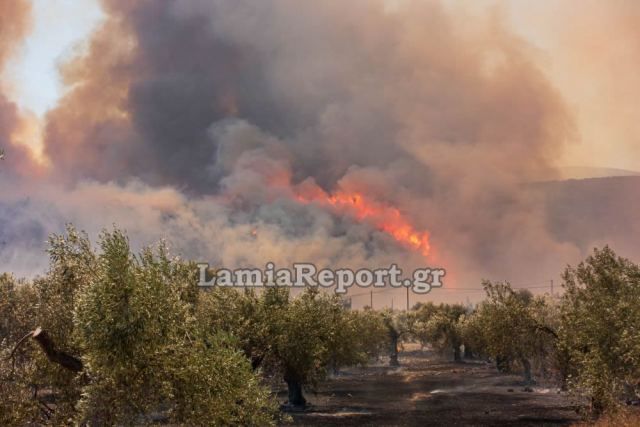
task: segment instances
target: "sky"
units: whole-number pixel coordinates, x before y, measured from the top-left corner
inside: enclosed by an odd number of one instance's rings
[[[59,65],[82,49],[91,33],[104,17],[99,4],[96,0],[77,1],[73,0],[32,0],[32,16],[31,31],[3,71],[3,82],[8,88],[9,97],[23,110],[23,114],[33,114],[32,132],[24,137],[24,143],[39,151],[41,150],[41,132],[39,127],[46,112],[55,106],[65,90],[58,71]]]
[[[31,110],[39,116],[43,116],[47,110],[54,106],[64,90],[57,68],[59,63],[73,56],[103,17],[100,7],[94,0],[88,0],[80,2],[72,0],[33,0],[33,29],[15,59],[6,72],[15,88],[14,98],[23,108]]]
[[[519,1],[371,0],[301,2],[297,0],[241,0],[127,1],[18,0],[0,3],[0,142],[6,156],[0,165],[0,263],[19,276],[32,276],[46,270],[46,237],[72,223],[94,238],[113,223],[126,230],[136,248],[165,239],[183,256],[230,268],[313,261],[319,266],[374,268],[401,261],[405,270],[428,264],[446,268],[449,289],[472,288],[481,293],[481,278],[547,285],[566,265],[583,259],[596,246],[610,244],[627,256],[640,257],[638,244],[640,188],[634,179],[561,181],[568,166],[640,170],[640,82],[639,3],[622,0]]]
[[[450,8],[467,13],[499,13],[505,18],[510,29],[521,36],[535,51],[536,65],[546,73],[569,105],[577,123],[576,135],[558,159],[559,166],[585,166],[640,170],[640,106],[635,102],[640,91],[640,79],[636,78],[635,61],[640,55],[637,43],[632,40],[633,34],[624,31],[624,26],[640,17],[636,8],[607,8],[602,2],[569,0],[562,1],[544,0],[533,2],[525,0],[503,0],[459,1],[444,1]],[[58,72],[58,66],[82,49],[92,31],[105,18],[98,0],[32,0],[33,8],[32,30],[4,72],[11,98],[26,112],[31,112],[40,118],[54,106],[65,90]],[[388,0],[391,9],[411,0]],[[612,4],[625,5],[626,0],[616,0]],[[35,141],[28,141],[34,148],[40,145]],[[596,51],[600,56],[599,60],[592,60]],[[36,133],[31,139],[42,138]]]
[[[630,0],[616,0],[604,2],[594,0],[580,1],[564,1],[544,0],[532,2],[524,0],[514,0],[507,3],[513,28],[536,47],[540,49],[539,64],[560,92],[574,115],[577,130],[576,141],[563,156],[563,163],[570,165],[600,166],[636,170],[640,170],[640,108],[637,101],[640,90],[640,80],[636,71],[640,57],[640,47],[637,36],[637,23],[640,19],[640,8],[637,2]]]

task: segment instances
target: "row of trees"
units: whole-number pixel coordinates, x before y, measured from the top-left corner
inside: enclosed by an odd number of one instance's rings
[[[386,331],[382,316],[377,313],[347,311],[339,298],[310,289],[293,299],[286,289],[271,288],[259,294],[218,288],[208,291],[198,291],[196,265],[169,256],[165,246],[144,249],[140,254],[134,255],[124,234],[117,230],[101,234],[98,251],[94,249],[85,235],[70,227],[66,235],[50,237],[51,266],[47,275],[32,282],[18,281],[5,274],[0,279],[0,425],[22,425],[30,422],[55,424],[143,424],[161,421],[183,424],[238,425],[271,425],[281,417],[269,383],[281,378],[288,385],[290,405],[305,405],[303,387],[315,385],[327,372],[345,365],[363,364],[386,348]]]
[[[535,296],[525,290],[513,290],[508,283],[484,282],[487,298],[475,307],[429,303],[416,305],[410,313],[396,313],[394,322],[396,335],[452,353],[455,360],[461,360],[462,356],[492,359],[501,371],[521,371],[527,384],[532,384],[534,372],[557,381],[560,386],[590,399],[592,413],[599,416],[603,411],[616,409],[621,403],[640,400],[640,267],[628,260],[617,256],[610,248],[606,247],[595,252],[576,267],[568,267],[563,274],[563,293],[555,298],[549,295]]]
[[[283,380],[288,389],[288,405],[305,406],[304,388],[313,387],[329,373],[343,366],[361,365],[388,352],[390,364],[398,365],[398,349],[403,341],[414,341],[451,354],[456,361],[466,357],[493,359],[500,370],[521,370],[527,383],[533,382],[534,373],[556,378],[561,385],[591,398],[594,413],[617,406],[624,398],[635,398],[640,377],[640,268],[607,248],[598,250],[577,267],[565,270],[563,296],[554,298],[511,289],[507,283],[484,283],[488,298],[474,308],[453,304],[420,304],[408,312],[346,310],[338,297],[310,288],[294,298],[283,288],[269,288],[259,293],[220,288],[203,291],[196,287],[198,271],[194,264],[170,257],[164,245],[133,255],[126,236],[118,230],[102,234],[96,251],[86,236],[70,227],[65,235],[50,237],[50,269],[46,275],[28,283],[4,274],[0,280],[0,425],[20,425],[30,422],[56,424],[144,424],[162,420],[173,423],[225,425],[271,425],[281,417],[271,389]]]

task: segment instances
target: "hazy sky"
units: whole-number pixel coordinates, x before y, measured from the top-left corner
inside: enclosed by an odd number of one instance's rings
[[[559,1],[545,0],[535,2],[524,0],[481,0],[477,1],[446,1],[447,6],[463,13],[495,13],[507,21],[510,29],[525,38],[536,52],[537,66],[546,73],[569,106],[576,123],[575,141],[569,145],[559,162],[560,166],[592,166],[640,169],[640,105],[636,102],[640,93],[640,78],[637,74],[636,62],[640,55],[639,44],[630,27],[640,18],[632,1],[619,0],[611,2],[572,0]],[[20,107],[41,116],[54,105],[65,89],[58,79],[57,64],[72,56],[103,17],[97,0],[33,0],[33,21],[32,32],[24,46],[5,71],[5,82],[9,87],[9,94]],[[389,0],[390,7],[400,3],[413,0]]]
[[[12,95],[17,103],[39,115],[43,115],[49,109],[55,105],[63,90],[57,71],[58,62],[70,57],[100,21],[102,13],[96,0],[33,0],[33,18],[32,31],[19,54],[6,70],[10,84],[15,85]]]
[[[42,251],[46,236],[70,222],[94,235],[105,226],[115,223],[127,230],[137,246],[167,238],[183,255],[230,267],[313,260],[319,265],[378,266],[400,259],[406,267],[424,264],[425,256],[391,239],[386,216],[383,226],[320,203],[300,203],[304,200],[330,199],[328,194],[365,195],[369,205],[390,208],[415,230],[429,233],[432,250],[427,261],[447,268],[449,284],[454,287],[479,286],[480,278],[507,279],[516,283],[547,282],[567,264],[580,260],[595,246],[610,244],[629,255],[640,254],[635,231],[640,229],[633,200],[640,199],[635,181],[604,180],[545,187],[528,183],[562,177],[556,166],[589,166],[640,170],[640,83],[639,1],[397,0],[188,0],[176,1],[82,0],[16,0],[0,3],[0,144],[7,154],[0,168],[0,263],[21,275],[41,271],[46,261]]]
[[[640,2],[629,0],[598,1],[594,0],[540,0],[536,1],[512,0],[507,3],[512,28],[540,49],[538,65],[543,69],[561,93],[574,116],[578,133],[576,143],[568,149],[563,161],[567,165],[605,166],[639,170],[640,166],[640,105],[637,100],[640,95],[640,75],[637,71],[640,60],[640,38],[638,32],[640,17]]]

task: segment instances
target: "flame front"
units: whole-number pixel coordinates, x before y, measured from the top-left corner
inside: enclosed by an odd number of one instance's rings
[[[341,213],[352,216],[359,221],[369,223],[379,230],[389,234],[398,242],[419,252],[426,257],[430,254],[429,232],[416,230],[397,208],[369,199],[357,192],[351,193],[340,191],[330,195],[319,189],[312,195],[297,195],[298,201],[305,203],[315,202],[329,205]]]

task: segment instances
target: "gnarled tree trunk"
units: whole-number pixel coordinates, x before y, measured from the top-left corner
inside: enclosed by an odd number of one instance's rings
[[[462,360],[460,346],[458,345],[453,345],[454,361],[459,362]]]
[[[390,366],[396,367],[399,366],[398,353],[398,345],[399,337],[397,333],[391,333],[390,336],[390,363],[389,361]]]
[[[510,370],[510,363],[508,358],[503,356],[497,356],[496,359],[496,367],[499,372],[503,372],[503,373],[511,371]]]
[[[288,391],[288,404],[295,407],[305,407],[307,402],[303,394],[302,387],[302,382],[294,375],[287,373],[284,377],[285,382],[287,383]]]

